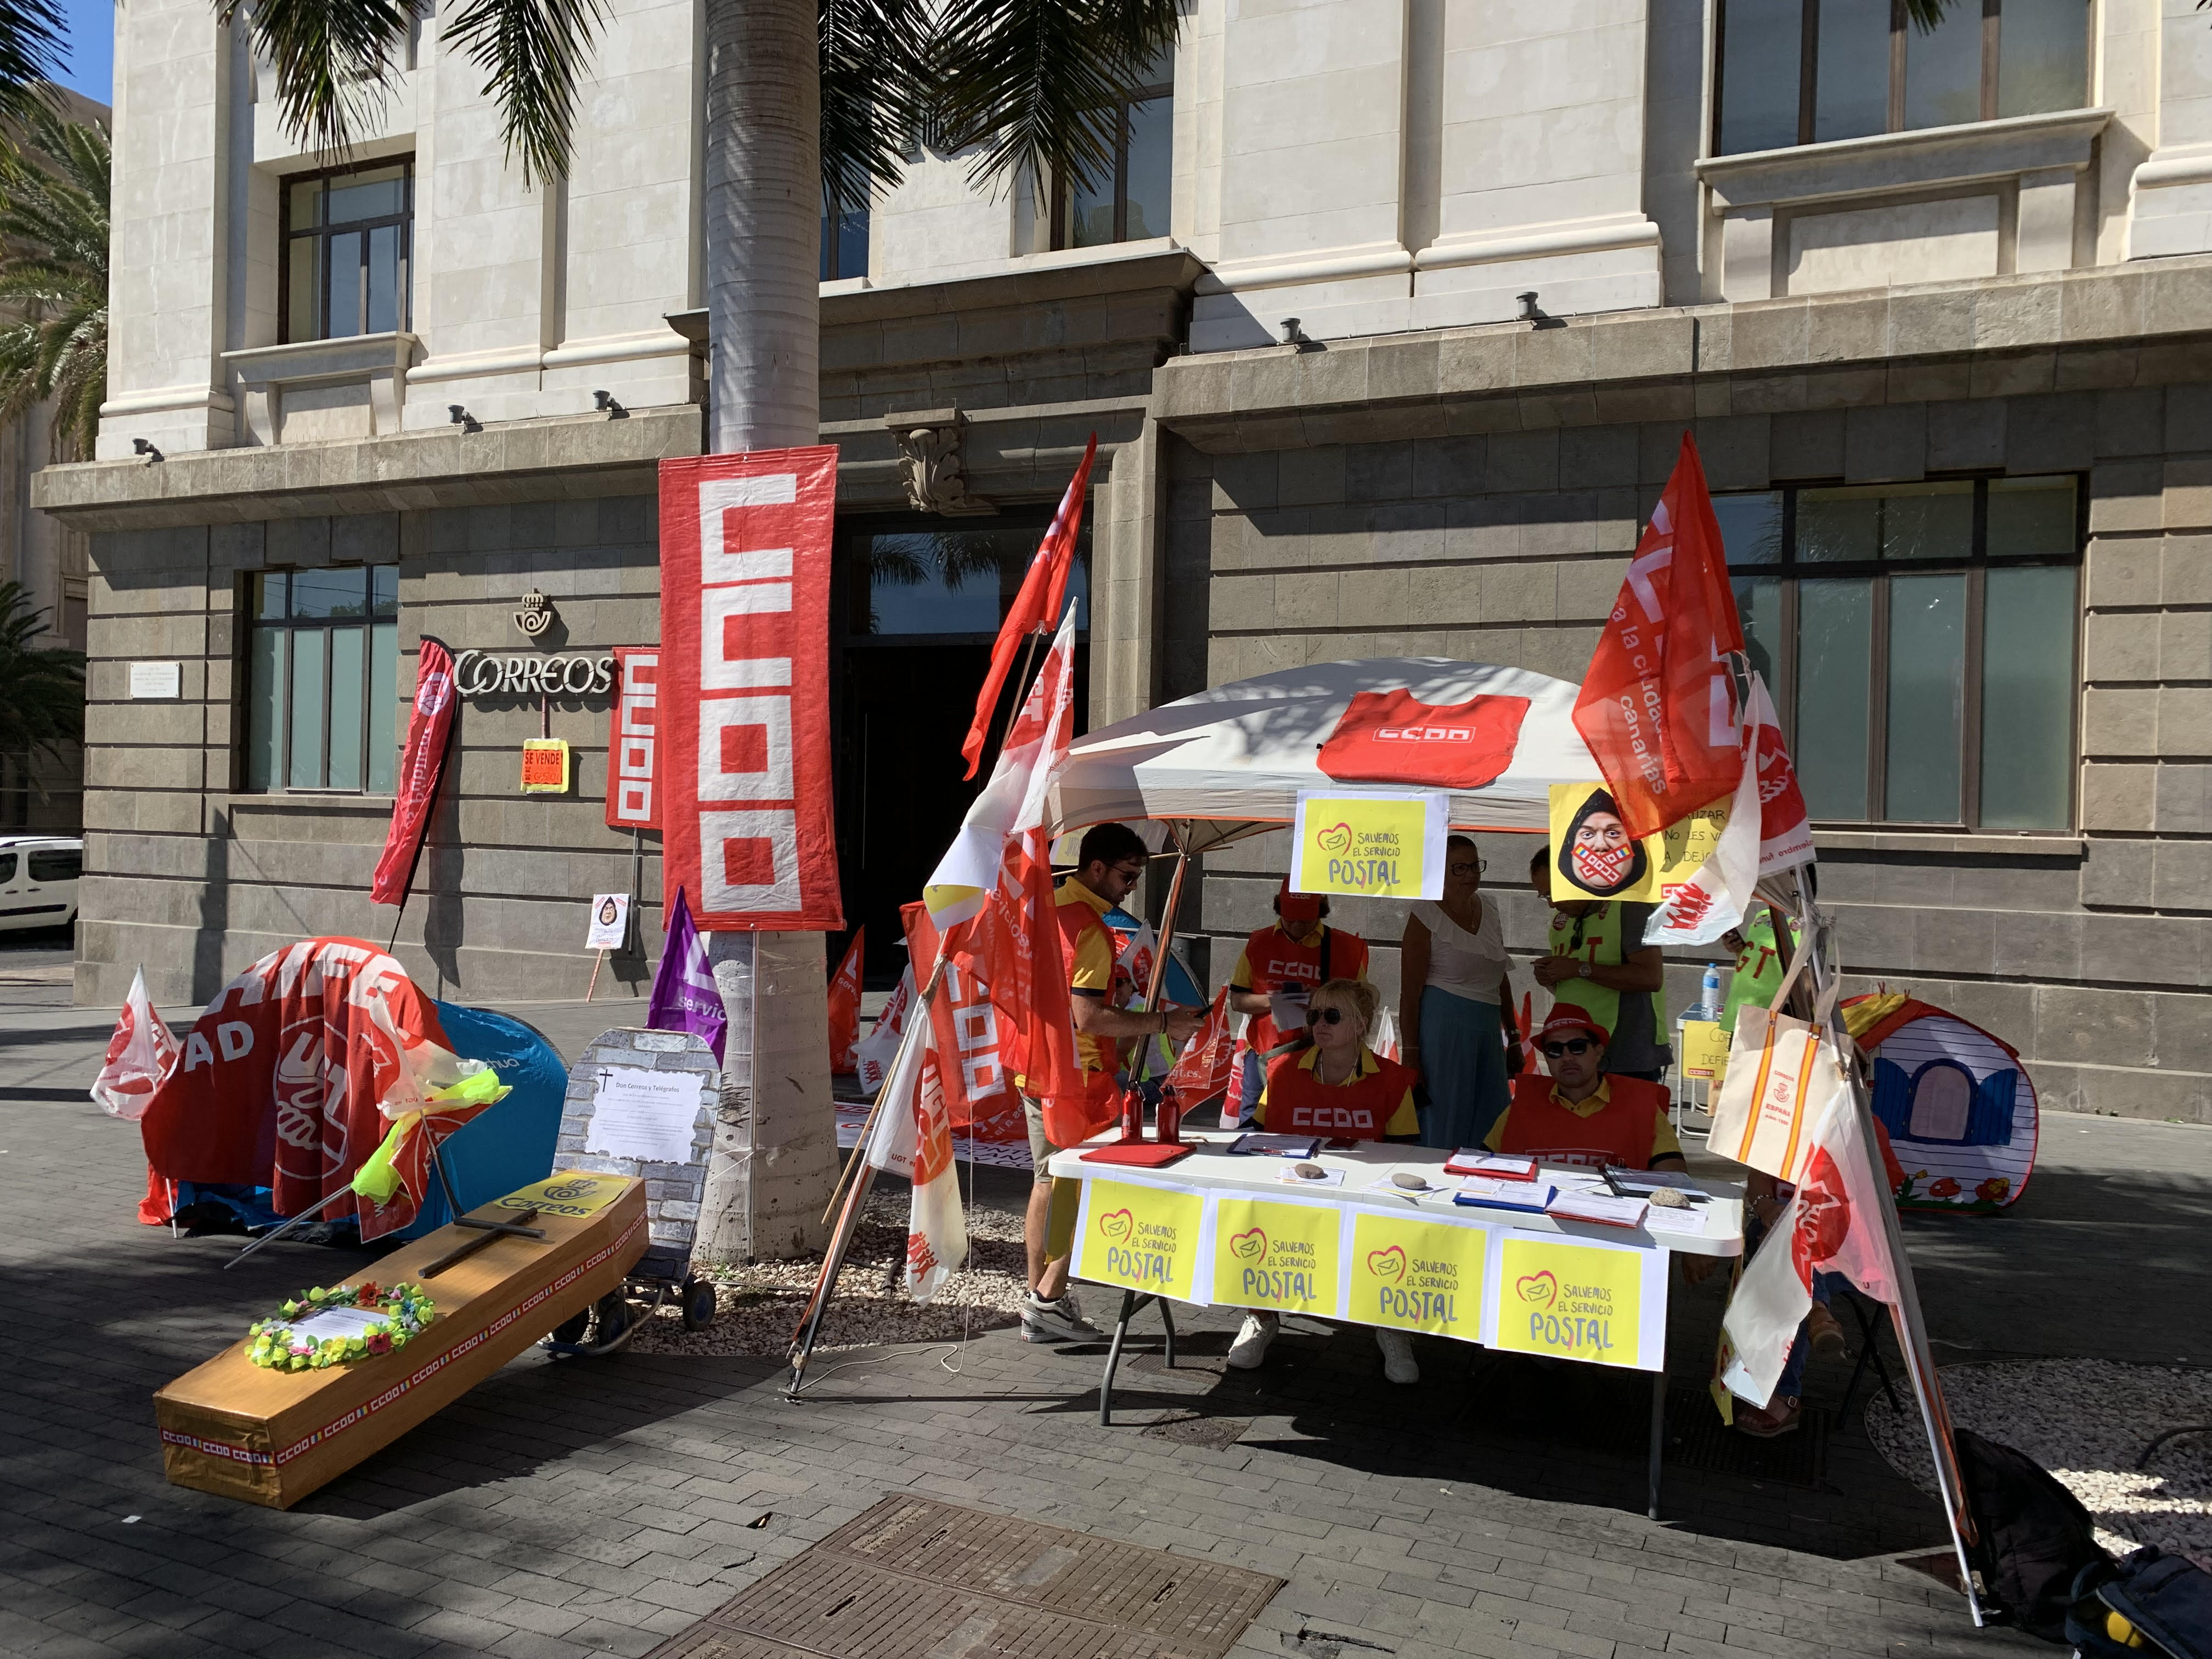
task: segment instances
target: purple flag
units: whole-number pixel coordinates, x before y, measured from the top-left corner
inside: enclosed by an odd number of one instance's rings
[[[727,1024],[725,1010],[703,944],[696,931],[682,888],[678,887],[665,934],[664,953],[651,994],[647,1016],[648,1029],[694,1033],[707,1042],[719,1063],[723,1060]]]

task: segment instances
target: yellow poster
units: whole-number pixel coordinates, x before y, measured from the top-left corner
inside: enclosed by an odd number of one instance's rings
[[[1212,1303],[1334,1316],[1339,1311],[1339,1261],[1342,1212],[1334,1206],[1299,1205],[1221,1194],[1215,1200]]]
[[[1085,1182],[1073,1273],[1080,1279],[1191,1301],[1205,1201],[1200,1194],[1094,1178]]]
[[[525,740],[522,755],[521,790],[525,793],[566,793],[570,783],[570,750],[564,739],[541,738]]]
[[[1685,1021],[1681,1027],[1682,1050],[1680,1059],[1683,1073],[1687,1078],[1717,1080],[1725,1070],[1730,1040],[1717,1021]]]
[[[1656,1369],[1663,1363],[1666,1254],[1510,1232],[1499,1240],[1495,1345],[1497,1348],[1628,1368]],[[1656,1283],[1647,1281],[1650,1269],[1656,1264]]]
[[[1614,799],[1601,783],[1553,784],[1549,790],[1551,890],[1554,901],[1585,897],[1644,903],[1659,902],[1667,851],[1664,834],[1638,839],[1628,836]]]
[[[1449,798],[1443,792],[1301,792],[1297,799],[1290,884],[1294,891],[1412,899],[1442,896]]]
[[[1730,815],[1731,799],[1724,799],[1698,810],[1665,830],[1654,839],[1660,843],[1659,880],[1662,900],[1691,880],[1717,849],[1718,842]]]
[[[574,1217],[589,1216],[617,1197],[632,1183],[632,1177],[617,1175],[563,1170],[495,1200],[497,1207],[512,1210],[534,1209],[543,1212]]]
[[[1346,1269],[1350,1288],[1346,1316],[1353,1321],[1474,1341],[1480,1340],[1487,1230],[1405,1216],[1354,1212],[1352,1251]]]

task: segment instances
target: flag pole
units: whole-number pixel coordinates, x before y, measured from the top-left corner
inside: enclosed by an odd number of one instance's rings
[[[1147,1012],[1159,1008],[1172,945],[1175,941],[1180,901],[1190,856],[1171,821],[1168,830],[1176,847],[1176,861],[1171,879],[1158,939],[1156,955],[1144,1005]],[[1151,1038],[1140,1036],[1133,1041],[1130,1067],[1133,1078],[1138,1073],[1137,1058],[1142,1055]]]
[[[1004,726],[1000,734],[997,750],[1002,752],[1006,738],[1018,717],[1027,695],[1029,680],[1036,653],[1038,639],[1045,636],[1047,630],[1035,629],[1029,634],[1018,673],[1013,678],[1014,695],[1010,702]]]
[[[1986,1623],[1968,1547],[1978,1541],[1978,1528],[1966,1498],[1948,1411],[1929,1342],[1912,1270],[1887,1180],[1878,1177],[1879,1209],[1899,1294],[1890,1310],[1900,1350],[1922,1419],[1955,1554],[1960,1581],[1975,1626]],[[1797,868],[1797,948],[1810,952],[1810,990],[1817,1010],[1836,984],[1837,972],[1828,957],[1828,935],[1821,930],[1815,908],[1812,867]],[[1878,1144],[1869,1093],[1861,1067],[1849,1058],[1848,1032],[1838,1011],[1830,1007],[1828,1035],[1844,1066],[1863,1146],[1870,1155]]]
[[[944,962],[941,954],[927,983],[916,999],[901,1036],[900,1046],[870,1109],[851,1158],[842,1173],[822,1218],[825,1224],[837,1209],[848,1182],[863,1160],[868,1143],[897,1069],[899,1057],[902,1057],[921,1018],[926,1018],[944,973]]]

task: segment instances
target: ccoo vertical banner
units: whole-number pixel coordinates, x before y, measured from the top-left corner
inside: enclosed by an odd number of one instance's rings
[[[832,931],[843,927],[834,837],[827,654],[836,456],[835,446],[663,460],[659,475],[662,597],[659,720],[665,758],[659,777],[666,884],[695,894],[700,930]]]
[[[610,714],[609,775],[605,820],[609,828],[652,829],[660,827],[656,782],[659,775],[658,684],[659,653],[656,647],[614,647],[616,698]]]

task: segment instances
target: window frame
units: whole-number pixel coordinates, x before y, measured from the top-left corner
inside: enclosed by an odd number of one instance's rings
[[[241,691],[234,699],[234,793],[262,796],[289,795],[380,799],[392,792],[372,788],[375,656],[373,630],[382,623],[398,627],[398,561],[386,560],[312,566],[276,566],[242,574],[237,613],[242,620],[233,682]],[[302,632],[323,635],[323,776],[329,775],[332,633],[347,626],[362,630],[360,726],[361,783],[356,787],[291,784],[292,756],[299,724],[290,702],[294,674],[295,641]],[[368,574],[381,568],[395,572],[392,610],[378,611],[374,574],[366,575],[367,609],[358,617],[297,617],[291,615],[291,580],[302,574],[356,569]],[[248,771],[255,733],[254,642],[262,632],[283,633],[287,640],[277,670],[278,694],[285,707],[283,737],[268,784],[256,787]],[[280,575],[287,580],[285,617],[264,619],[255,613],[256,579]],[[397,746],[392,770],[397,780]]]
[[[1814,137],[1817,113],[1820,0],[1801,0],[1797,137],[1792,148],[1828,142],[1857,142],[1852,139],[1820,141]],[[1903,0],[1890,0],[1887,122],[1880,136],[1938,129],[1905,125],[1908,32],[1913,27]],[[1981,55],[1978,123],[1998,119],[2003,0],[1978,0],[1981,9]],[[1725,102],[1728,0],[1720,0],[1715,9],[1709,155],[1714,157],[1759,152],[1723,149],[1723,116]],[[2085,70],[2094,76],[2097,9],[2092,0],[2084,0]],[[2085,83],[2082,94],[2085,106],[2091,88]],[[1976,0],[1952,0],[1961,7]]]
[[[2000,472],[1929,474],[1925,479],[1861,485],[1834,479],[1775,483],[1764,489],[1719,492],[1722,496],[1781,495],[1782,515],[1778,556],[1770,562],[1728,562],[1730,584],[1765,575],[1778,580],[1778,647],[1771,693],[1785,742],[1793,756],[1798,754],[1799,587],[1802,580],[1865,580],[1871,583],[1868,663],[1867,817],[1860,818],[1813,817],[1816,830],[2069,837],[2079,834],[2082,755],[2084,592],[2081,574],[2076,575],[2072,618],[2069,703],[2067,822],[2062,825],[2026,830],[1981,826],[1983,690],[1988,571],[1993,568],[2069,568],[2085,573],[2088,504],[2087,476],[2075,471],[2017,476],[2072,479],[2075,486],[2071,551],[2067,554],[1990,557],[1987,544],[1989,486],[2014,476]],[[1948,574],[1965,576],[1960,712],[1960,817],[1955,820],[1907,820],[1887,817],[1892,577]],[[1864,488],[1869,493],[1919,483],[1971,483],[1973,487],[1971,547],[1964,556],[1944,558],[1800,561],[1796,526],[1801,491]]]
[[[1164,98],[1172,100],[1176,86],[1171,76],[1167,79],[1132,88],[1114,105],[1114,158],[1112,175],[1113,235],[1109,246],[1128,241],[1128,153],[1133,106]],[[1051,251],[1068,251],[1075,247],[1073,234],[1073,198],[1065,174],[1054,174],[1051,195]]]
[[[278,341],[300,344],[364,337],[369,331],[366,327],[369,287],[367,276],[371,231],[388,226],[398,227],[396,331],[405,332],[411,327],[412,227],[415,204],[415,159],[412,154],[282,175],[279,179]],[[292,194],[298,185],[319,181],[325,184],[354,174],[395,167],[402,168],[403,208],[397,213],[295,230],[291,222]],[[332,235],[362,234],[363,277],[360,286],[362,328],[345,336],[329,333],[329,277],[328,246]],[[322,279],[318,290],[319,331],[295,341],[291,333],[291,275],[295,237],[314,237],[323,249]]]

